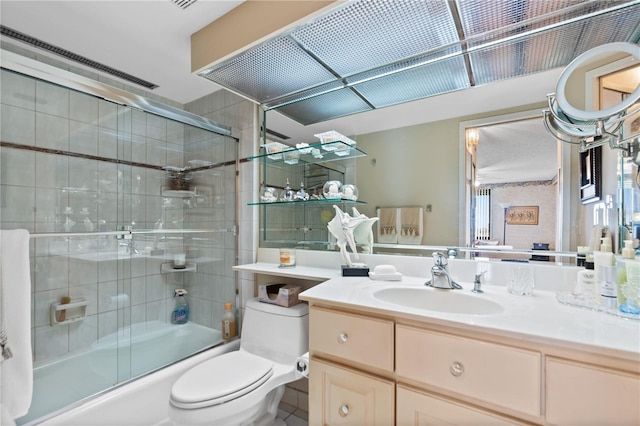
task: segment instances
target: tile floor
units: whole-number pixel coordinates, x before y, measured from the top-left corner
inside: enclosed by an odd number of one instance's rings
[[[280,409],[279,408],[277,417],[285,421],[288,426],[308,426],[308,422],[305,418],[299,417],[295,413],[290,413],[284,410]]]

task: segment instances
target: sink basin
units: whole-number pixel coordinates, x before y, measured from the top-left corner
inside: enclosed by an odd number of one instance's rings
[[[464,293],[460,290],[445,290],[429,288],[412,288],[401,287],[399,288],[387,288],[373,292],[373,297],[381,301],[412,308],[441,312],[457,314],[482,315],[487,315],[498,314],[504,312],[503,307],[499,304],[480,295],[473,295]]]

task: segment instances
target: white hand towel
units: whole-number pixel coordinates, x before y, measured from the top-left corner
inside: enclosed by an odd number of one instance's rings
[[[15,418],[25,416],[31,404],[33,385],[33,366],[31,346],[31,289],[29,251],[29,233],[25,230],[0,230],[0,329],[5,331],[7,339],[6,345],[11,349],[12,357],[0,361],[0,402],[3,408],[10,417]]]

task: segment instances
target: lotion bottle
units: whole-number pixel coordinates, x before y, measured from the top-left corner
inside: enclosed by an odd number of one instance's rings
[[[634,240],[624,240],[624,247],[621,252],[621,254],[624,259],[634,259],[635,257],[635,251],[633,247]]]
[[[585,300],[592,302],[596,300],[596,285],[594,268],[594,264],[592,260],[585,260],[585,268],[577,272],[577,283],[576,296],[583,298]]]
[[[236,336],[236,328],[235,315],[232,310],[232,306],[231,303],[225,303],[225,311],[222,317],[222,328],[221,326],[223,340],[227,340],[232,338]]]
[[[610,309],[617,309],[617,289],[616,270],[614,266],[602,266],[602,279],[600,282],[600,288],[601,296],[600,305],[605,308]]]

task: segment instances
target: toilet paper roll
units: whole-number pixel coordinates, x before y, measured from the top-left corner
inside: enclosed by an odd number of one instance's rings
[[[309,378],[308,377],[309,369],[309,354],[308,352],[297,358],[296,363],[296,370],[300,376]]]

